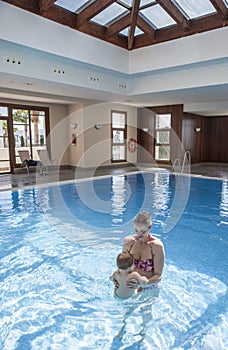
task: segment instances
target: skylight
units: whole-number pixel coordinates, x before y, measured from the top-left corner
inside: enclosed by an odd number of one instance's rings
[[[192,19],[204,16],[208,14],[216,12],[215,8],[214,8],[209,0],[171,0],[178,5],[180,9],[182,9],[189,19]]]
[[[175,25],[176,23],[163,9],[159,4],[152,6],[142,10],[140,10],[140,14],[141,13],[150,21],[154,28],[158,28],[157,29],[166,27],[171,25]]]
[[[72,0],[57,0],[56,2],[55,0],[55,5],[57,5],[72,12],[77,12],[77,10],[87,3],[89,4],[92,1],[84,0],[76,0],[78,1]]]
[[[128,36],[130,27],[128,27],[126,28],[119,33],[127,37]],[[136,26],[134,36],[137,36],[144,33],[144,32],[137,27]]]
[[[124,13],[128,13],[129,11],[125,10],[127,9],[117,3],[114,3],[108,7],[97,15],[92,18],[91,20],[96,23],[104,26],[106,25]]]
[[[223,0],[226,6],[228,7],[228,0]]]

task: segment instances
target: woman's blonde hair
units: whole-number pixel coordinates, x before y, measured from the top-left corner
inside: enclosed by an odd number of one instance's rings
[[[152,226],[152,220],[150,215],[149,212],[146,211],[142,211],[140,212],[135,216],[133,220],[134,224],[143,224],[148,227]]]

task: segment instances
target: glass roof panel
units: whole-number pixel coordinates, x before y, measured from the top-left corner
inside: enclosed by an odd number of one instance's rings
[[[144,6],[148,4],[152,4],[151,5],[157,2],[154,0],[141,0],[140,3],[140,7]]]
[[[128,6],[129,7],[133,6],[132,5],[132,0],[120,0],[119,2],[124,4]]]
[[[213,6],[209,0],[171,0],[178,5],[179,5],[179,8],[183,10],[185,12],[189,19],[193,19],[199,17],[201,17],[208,14],[216,12],[215,8]]]
[[[140,7],[150,4],[156,3],[156,0],[140,0]],[[133,0],[118,0],[119,3],[123,3],[130,7],[132,7],[132,4]]]
[[[223,0],[226,6],[228,7],[228,0]]]
[[[176,23],[163,9],[160,5],[155,5],[139,11],[151,22],[151,24],[157,29],[166,27],[172,25],[176,24]]]
[[[104,26],[108,24],[108,23],[112,21],[116,18],[124,13],[125,13],[129,12],[122,6],[117,3],[114,3],[108,7],[104,10],[92,18],[91,20],[96,23]]]
[[[77,12],[77,10],[87,3],[89,3],[92,1],[84,0],[76,0],[78,1],[72,0],[56,0],[54,4],[64,8],[72,12]]]
[[[128,27],[126,28],[120,32],[118,33],[121,34],[127,37],[128,36],[130,27]],[[136,26],[134,36],[136,36],[144,33],[143,31]]]

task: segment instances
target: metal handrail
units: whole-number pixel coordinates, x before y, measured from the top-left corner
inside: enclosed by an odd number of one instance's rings
[[[183,173],[186,160],[188,159],[188,164],[191,165],[191,155],[190,151],[186,151],[184,155],[182,166],[181,171],[181,173]]]
[[[171,172],[171,173],[175,171],[175,166],[178,165],[180,169],[180,159],[175,159],[175,160],[172,167]]]
[[[186,160],[188,159],[188,163],[190,166],[191,162],[191,155],[190,151],[186,151],[184,155],[183,162],[182,161],[182,165],[181,167],[180,160],[181,159],[175,159],[175,160],[172,167],[171,172],[171,173],[175,171],[175,166],[179,166],[180,172],[182,174],[184,170]]]

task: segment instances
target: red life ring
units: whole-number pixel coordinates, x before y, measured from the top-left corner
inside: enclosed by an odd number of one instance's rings
[[[128,141],[128,149],[130,153],[132,153],[136,152],[137,148],[138,148],[138,144],[136,139],[132,138],[131,137]]]

